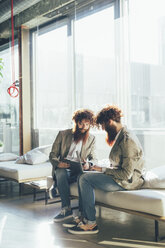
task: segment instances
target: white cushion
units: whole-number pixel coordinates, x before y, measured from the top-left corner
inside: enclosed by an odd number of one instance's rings
[[[1,154],[0,155],[0,162],[5,161],[10,161],[15,160],[19,157],[15,154],[13,153],[3,153]]]
[[[43,163],[49,160],[49,154],[51,150],[52,145],[45,145],[47,146],[43,146],[35,148],[29,151],[25,154],[24,155],[19,157],[16,161],[17,164],[21,164],[24,163],[32,165]]]
[[[151,171],[146,172],[146,174],[144,178],[145,180],[144,184],[142,188],[164,188],[165,190],[165,165],[163,166],[157,167],[150,170]]]
[[[33,150],[28,152],[24,155],[25,161],[26,163],[32,165],[43,163],[47,161],[48,161],[49,157],[44,153],[40,152],[42,151],[37,150]]]
[[[46,146],[42,146],[35,148],[35,149],[40,151],[48,156],[49,156],[50,153],[52,148],[52,145],[44,145]]]

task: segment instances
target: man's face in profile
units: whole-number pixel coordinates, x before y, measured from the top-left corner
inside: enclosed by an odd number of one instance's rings
[[[109,120],[108,122],[104,123],[101,125],[103,130],[105,130],[107,134],[106,141],[111,147],[113,143],[117,134],[117,129],[116,127],[112,122],[111,125]]]

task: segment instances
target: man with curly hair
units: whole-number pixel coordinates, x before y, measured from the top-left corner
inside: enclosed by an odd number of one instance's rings
[[[142,148],[136,136],[124,126],[121,122],[122,113],[120,109],[116,106],[108,105],[98,113],[96,117],[96,125],[106,131],[107,135],[106,140],[111,149],[109,157],[110,163],[109,168],[103,168],[95,165],[91,168],[99,173],[90,173],[81,175],[79,179],[79,197],[81,198],[83,211],[83,222],[78,221],[81,224],[73,226],[73,227],[67,230],[73,234],[93,234],[98,233],[98,227],[96,223],[95,199],[94,194],[94,189],[98,189],[109,192],[139,189],[142,185],[144,181],[143,176],[143,168],[144,164]]]
[[[72,216],[72,211],[70,205],[70,197],[69,199],[70,191],[70,186],[69,188],[70,183],[76,182],[77,178],[82,172],[82,168],[79,164],[80,160],[84,163],[83,167],[84,171],[89,169],[89,164],[95,163],[97,161],[95,153],[95,137],[89,133],[90,127],[94,125],[94,115],[92,111],[88,109],[81,109],[74,112],[72,119],[74,121],[74,125],[73,129],[69,129],[65,130],[59,132],[55,140],[49,157],[50,161],[53,166],[52,174],[53,178],[56,178],[57,186],[61,198],[62,206],[61,212],[53,218],[55,222],[60,222],[69,218]]]

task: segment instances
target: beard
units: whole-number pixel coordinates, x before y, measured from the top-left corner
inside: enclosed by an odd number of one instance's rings
[[[114,144],[115,138],[117,134],[117,128],[115,126],[111,125],[107,125],[105,128],[105,130],[107,133],[106,141],[109,146],[112,146]]]
[[[89,129],[91,128],[88,129],[84,132],[81,131],[84,129],[80,129],[77,124],[73,130],[74,140],[76,144],[80,141],[82,140],[83,142],[83,144],[85,144],[89,136]]]

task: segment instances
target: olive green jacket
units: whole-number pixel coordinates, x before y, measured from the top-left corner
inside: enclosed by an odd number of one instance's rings
[[[53,166],[52,176],[53,174],[54,176],[54,171],[57,167],[60,161],[61,160],[67,157],[72,141],[73,136],[72,129],[66,129],[68,130],[60,131],[59,132],[53,144],[52,149],[49,156],[50,161]],[[96,163],[97,161],[95,151],[95,136],[89,134],[89,136],[86,142],[82,147],[80,155],[80,157],[82,161],[87,159],[88,158],[91,162]]]
[[[117,169],[111,169],[107,168],[105,173],[112,176],[115,181],[121,186],[126,189],[131,190],[135,189],[139,189],[142,185],[144,181],[142,174],[144,169],[144,164],[143,153],[142,148],[138,139],[138,138],[125,127],[124,126],[121,130],[120,134],[111,150],[109,157],[112,161],[114,161],[118,165]]]

